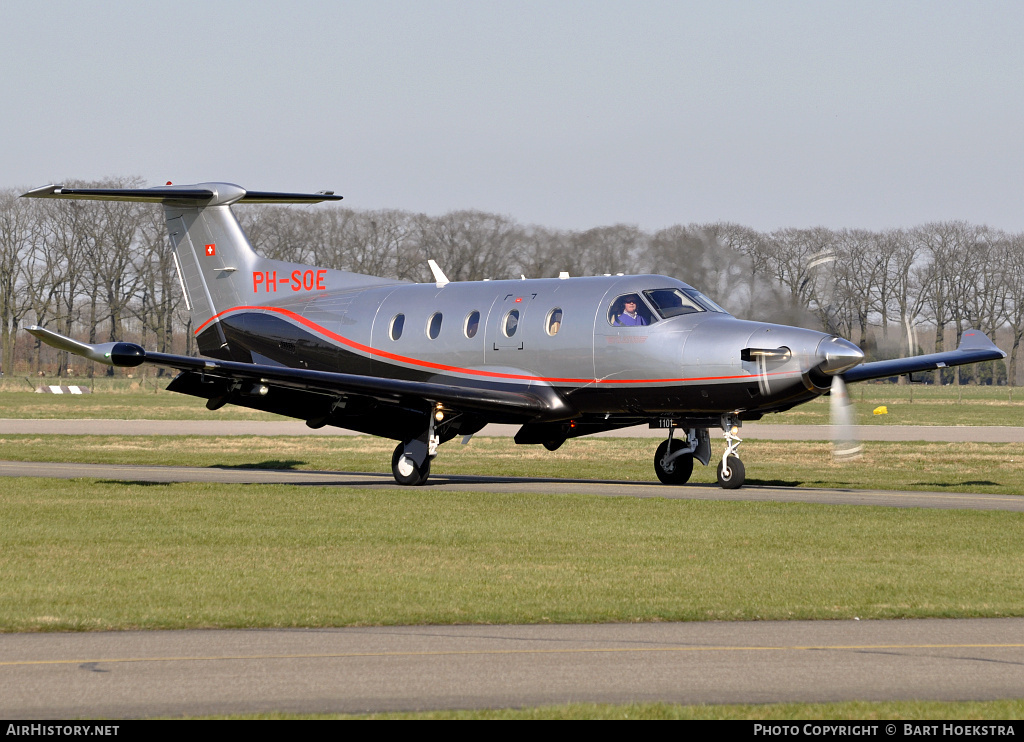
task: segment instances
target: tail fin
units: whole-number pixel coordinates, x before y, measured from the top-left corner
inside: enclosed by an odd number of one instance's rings
[[[32,189],[24,197],[146,202],[163,204],[179,277],[194,328],[199,331],[221,312],[235,307],[266,303],[286,296],[279,288],[291,287],[295,275],[304,291],[319,291],[334,288],[381,283],[383,279],[265,259],[255,253],[230,208],[233,203],[309,204],[342,199],[330,191],[305,194],[248,191],[232,183],[204,183],[195,185],[158,187],[146,189],[73,188],[55,185]],[[219,323],[213,322],[209,332],[200,335],[200,351],[206,355],[227,357],[227,341]]]

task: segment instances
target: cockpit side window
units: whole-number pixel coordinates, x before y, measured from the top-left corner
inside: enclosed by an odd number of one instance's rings
[[[676,288],[648,290],[643,292],[655,307],[659,315],[664,319],[691,313],[707,311],[704,307],[681,290]]]
[[[640,299],[638,293],[622,294],[610,304],[608,312],[608,322],[613,326],[622,327],[650,325],[658,320],[644,301]]]

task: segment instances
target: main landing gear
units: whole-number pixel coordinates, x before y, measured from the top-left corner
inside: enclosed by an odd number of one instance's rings
[[[435,420],[444,417],[439,407],[436,412],[430,415],[428,427],[418,438],[399,443],[394,450],[392,458],[392,469],[394,477],[397,483],[404,486],[418,486],[424,484],[429,477],[431,460],[437,455],[437,450],[440,443],[440,438],[435,431]]]
[[[710,441],[707,428],[690,428],[685,439],[678,439],[673,437],[676,428],[669,427],[668,439],[662,442],[655,453],[654,464],[657,477],[663,484],[678,485],[683,484],[690,480],[695,458],[706,466],[710,461]],[[721,416],[721,425],[727,445],[717,469],[717,482],[723,489],[737,489],[745,482],[745,467],[736,453],[742,440],[737,434],[741,422],[736,415],[730,414]]]
[[[656,474],[662,483],[672,485],[678,485],[686,483],[692,474],[694,458],[693,453],[696,446],[688,440],[684,441],[672,437],[672,429],[670,428],[669,438],[661,443],[656,451],[654,461]]]
[[[392,468],[394,477],[397,483],[404,486],[418,486],[424,484],[429,476],[431,460],[429,457],[418,463],[412,453],[407,452],[408,443],[399,443],[393,452],[392,461]]]

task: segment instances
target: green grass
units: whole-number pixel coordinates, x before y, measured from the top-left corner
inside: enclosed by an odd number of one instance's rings
[[[87,480],[4,479],[0,489],[0,631],[147,629],[206,627],[295,627],[424,624],[1009,616],[1024,614],[1024,514],[791,504],[710,502],[579,495],[551,496],[445,492],[428,489],[358,490],[336,487],[267,485],[151,484]]]
[[[0,479],[0,632],[215,626],[301,626],[417,623],[1024,615],[1021,572],[1022,519],[1016,514],[765,504],[437,493],[429,490],[370,492],[318,487],[175,485]],[[866,459],[858,464],[832,465],[826,444],[747,442],[742,447],[750,481],[820,486],[1022,493],[1024,450],[1015,444],[866,444]],[[1,458],[386,471],[393,443],[363,438],[238,439],[12,436],[2,441]],[[1024,701],[951,704],[922,702],[700,706],[575,704],[540,708],[371,715],[380,718],[1021,719]],[[498,439],[475,439],[470,447],[445,446],[433,472],[651,480],[651,441],[573,440],[556,454]],[[861,424],[1024,425],[1024,397],[1001,387],[930,388],[864,384],[851,387]],[[197,399],[131,387],[132,381],[102,379],[90,398],[0,392],[0,418],[281,419],[232,406],[211,414]],[[824,399],[763,420],[768,423],[827,423],[828,401]],[[714,472],[697,466],[694,481],[712,482]],[[870,415],[882,403],[890,415]]]
[[[978,702],[854,702],[811,704],[792,703],[780,704],[684,705],[664,703],[638,703],[618,705],[582,703],[514,709],[463,710],[355,715],[319,715],[263,714],[225,717],[235,719],[299,719],[444,720],[590,720],[744,720],[803,721],[836,720],[871,721],[878,720],[935,721],[1014,720],[1024,718],[1024,701],[1016,700]]]
[[[0,391],[0,418],[19,419],[70,419],[179,420],[284,420],[281,416],[232,405],[213,411],[206,409],[204,400],[172,392],[161,391],[156,393],[151,391],[124,390],[82,395],[67,395],[39,394],[29,391]]]
[[[97,393],[80,396],[37,394],[30,391],[30,380],[10,380],[0,387],[0,418],[43,419],[139,419],[282,420],[278,416],[229,405],[214,412],[206,410],[203,400],[162,390],[169,379],[129,380],[120,378],[104,379],[71,379],[94,388]],[[850,394],[856,408],[857,424],[897,425],[981,425],[1024,426],[1024,390],[1007,387],[976,386],[948,387],[865,383],[850,386]],[[784,413],[767,415],[761,422],[775,424],[828,424],[830,399],[823,397]],[[888,408],[888,415],[874,415],[872,410],[884,405]],[[51,383],[70,380],[42,379]]]
[[[1024,389],[986,386],[936,387],[932,386],[865,383],[850,385],[849,394],[855,408],[855,423],[865,425],[989,425],[1019,427],[1024,425]],[[830,398],[821,397],[784,413],[768,415],[761,422],[777,424],[828,424],[830,413]],[[882,406],[887,407],[887,414],[875,415],[874,410]]]
[[[749,484],[864,489],[947,491],[1024,495],[1024,443],[865,442],[863,459],[849,463],[833,463],[830,442],[817,441],[801,442],[750,440],[740,446]],[[114,463],[149,465],[179,465],[389,473],[393,441],[363,436],[266,437],[262,436],[115,436],[17,435],[0,437],[0,460]],[[650,439],[583,438],[569,441],[555,453],[538,446],[517,446],[511,439],[479,437],[465,447],[454,441],[442,446],[432,466],[432,476],[448,474],[568,478],[648,482],[654,481],[653,458],[657,442]],[[695,465],[692,482],[706,484],[715,483],[715,462],[710,466]],[[715,441],[714,451],[720,456],[721,444]]]

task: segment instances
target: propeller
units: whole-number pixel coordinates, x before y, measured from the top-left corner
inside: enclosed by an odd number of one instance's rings
[[[854,429],[854,409],[848,394],[846,383],[840,374],[835,374],[832,380],[830,393],[831,431],[833,443],[833,457],[835,461],[848,461],[857,459],[862,456],[863,447],[857,439]]]
[[[771,392],[768,370],[770,361],[774,366],[788,362],[792,357],[792,351],[787,347],[783,346],[778,348],[746,348],[741,351],[741,360],[746,361],[753,361],[757,364],[760,393],[767,397]]]

